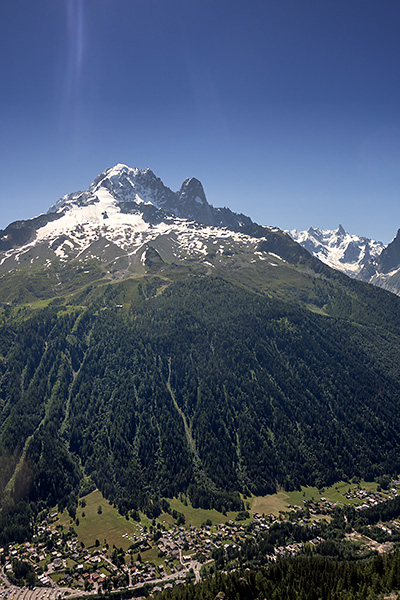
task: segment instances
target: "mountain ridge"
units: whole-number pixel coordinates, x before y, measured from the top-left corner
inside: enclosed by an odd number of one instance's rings
[[[0,235],[0,276],[3,282],[0,301],[15,301],[25,296],[31,300],[44,297],[46,293],[61,295],[86,280],[92,282],[111,281],[143,275],[157,268],[159,273],[165,273],[178,266],[184,269],[189,265],[200,273],[234,273],[274,271],[279,264],[279,273],[287,273],[284,278],[271,277],[279,287],[273,293],[284,294],[285,284],[279,283],[295,273],[298,289],[310,287],[302,274],[308,273],[334,280],[348,290],[352,284],[338,271],[334,271],[322,261],[315,257],[279,228],[258,225],[245,215],[234,213],[228,208],[215,208],[207,202],[202,184],[195,178],[187,178],[176,193],[171,190],[148,168],[139,170],[119,163],[97,176],[87,190],[66,194],[50,207],[47,213],[26,221],[11,223]],[[41,269],[45,269],[47,280],[52,283],[47,293]],[[76,272],[70,285],[62,274]],[[195,219],[196,215],[205,222],[214,221],[214,226]],[[260,288],[264,289],[266,280],[260,280]],[[348,234],[339,230],[341,236]]]
[[[55,260],[67,261],[88,256],[97,257],[114,277],[124,277],[145,271],[144,251],[150,246],[168,262],[203,257],[204,264],[209,253],[214,251],[209,246],[219,238],[222,251],[231,252],[227,245],[253,245],[253,250],[270,251],[295,264],[299,261],[309,262],[298,248],[289,250],[289,240],[282,241],[282,235],[287,234],[323,263],[348,275],[385,288],[396,293],[400,293],[400,244],[393,243],[386,248],[381,242],[347,233],[341,225],[335,230],[325,230],[310,227],[307,231],[294,230],[283,232],[278,228],[257,225],[250,217],[232,212],[229,208],[216,208],[208,203],[201,181],[193,177],[184,180],[179,190],[172,192],[150,168],[140,169],[118,163],[97,176],[86,191],[73,192],[63,196],[43,214],[28,220],[14,222],[0,232],[0,274],[21,266],[50,264]],[[396,268],[390,272],[386,267],[389,263]]]

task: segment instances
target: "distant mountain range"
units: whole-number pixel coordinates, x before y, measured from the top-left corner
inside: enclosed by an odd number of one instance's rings
[[[44,215],[10,224],[0,235],[0,507],[23,512],[28,531],[35,507],[60,505],[75,514],[79,494],[95,486],[125,514],[142,507],[150,517],[163,511],[163,499],[185,494],[194,505],[224,511],[243,508],[241,493],[258,495],[308,484],[320,486],[355,476],[371,478],[400,472],[400,373],[400,297],[349,276],[326,264],[331,249],[337,264],[370,281],[378,271],[393,279],[398,257],[398,240],[382,250],[378,243],[348,236],[342,228],[330,235],[312,230],[316,257],[280,229],[257,225],[249,217],[209,204],[200,181],[188,178],[175,193],[150,171],[118,165],[99,175],[87,190],[65,195]],[[23,535],[21,527],[2,536],[2,543]]]
[[[398,294],[400,293],[400,229],[393,241],[387,246],[378,241],[347,233],[340,224],[337,230],[325,230],[310,227],[307,231],[299,231],[295,229],[288,231],[290,236],[316,257],[333,268],[340,270],[348,275],[384,288]]]

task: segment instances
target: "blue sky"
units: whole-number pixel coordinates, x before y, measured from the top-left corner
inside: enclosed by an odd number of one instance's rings
[[[0,228],[17,219],[28,218],[45,211],[64,193],[87,188],[97,174],[119,162],[138,168],[149,167],[170,187],[176,191],[186,177],[200,178],[210,203],[250,215],[258,223],[286,228],[337,227],[340,222],[348,231],[389,242],[400,227],[400,40],[399,35],[400,1],[391,0],[211,0],[2,0],[0,7],[0,176]]]

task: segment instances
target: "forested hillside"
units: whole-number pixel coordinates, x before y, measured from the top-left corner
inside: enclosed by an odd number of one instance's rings
[[[400,584],[400,558],[398,552],[384,557],[379,556],[370,561],[340,562],[318,556],[311,556],[283,561],[264,569],[240,571],[222,574],[218,573],[215,577],[195,586],[193,585],[182,588],[176,587],[171,591],[165,591],[155,597],[161,600],[180,599],[207,600],[233,600],[267,598],[274,600],[317,600],[321,597],[325,600],[352,600],[388,598],[398,598],[397,591]]]
[[[400,468],[399,372],[400,344],[398,298],[354,281],[346,285],[302,275],[307,284],[283,295],[280,287],[272,295],[242,282],[247,278],[229,274],[230,281],[214,276],[183,274],[172,269],[169,277],[152,276],[87,287],[71,296],[55,299],[46,306],[3,306],[0,333],[1,462],[0,467],[1,498],[3,506],[13,506],[23,499],[50,505],[68,506],[73,514],[81,485],[97,485],[105,496],[117,504],[122,513],[141,507],[151,515],[159,513],[161,498],[187,492],[194,506],[213,507],[224,510],[241,508],[240,494],[269,494],[281,486],[289,490],[304,484],[323,485],[356,475],[371,479],[384,473],[395,474]],[[323,315],[316,312],[317,303],[321,304]]]

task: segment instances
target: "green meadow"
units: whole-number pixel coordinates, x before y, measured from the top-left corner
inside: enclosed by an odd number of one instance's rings
[[[235,519],[238,513],[234,512],[229,512],[225,515],[214,509],[209,510],[198,508],[193,508],[188,500],[187,505],[178,499],[175,498],[171,500],[168,500],[172,509],[182,513],[185,517],[185,525],[188,526],[201,527],[207,520],[211,520],[213,525],[217,525],[225,522],[230,519]],[[164,514],[159,518],[171,524],[174,522],[172,518],[169,514]]]
[[[299,490],[291,492],[285,492],[281,491],[275,494],[261,497],[253,497],[250,501],[252,513],[265,514],[273,514],[278,517],[280,512],[285,512],[291,509],[287,505],[303,506],[303,500],[319,502],[322,497],[328,501],[338,503],[345,505],[352,504],[360,504],[362,500],[356,499],[348,499],[343,495],[349,491],[354,491],[359,487],[368,491],[373,492],[377,492],[377,483],[361,481],[359,485],[352,483],[341,481],[329,487],[320,489],[311,486],[303,487]]]
[[[101,545],[108,543],[111,549],[114,546],[127,550],[133,542],[130,538],[141,533],[139,529],[150,522],[146,519],[139,524],[131,520],[127,520],[122,516],[118,512],[108,501],[104,499],[100,491],[96,490],[84,497],[87,506],[82,507],[79,505],[76,515],[80,525],[70,518],[69,514],[65,511],[59,515],[58,523],[67,529],[72,526],[76,532],[80,541],[84,543],[86,547],[94,546],[97,538]],[[130,537],[122,537],[127,533]]]
[[[97,539],[102,547],[107,542],[111,548],[115,546],[127,550],[142,534],[145,526],[148,530],[152,522],[142,514],[140,523],[125,518],[104,498],[99,490],[95,490],[80,500],[75,520],[71,519],[67,511],[59,514],[56,524],[60,524],[67,530],[72,526],[76,532],[79,539],[87,547],[94,546]],[[359,485],[342,481],[329,487],[321,489],[309,486],[297,491],[289,492],[281,491],[275,494],[259,497],[253,497],[245,501],[251,513],[279,515],[290,510],[289,505],[302,506],[304,500],[319,502],[322,497],[329,501],[344,504],[357,504],[362,501],[358,499],[347,499],[343,494],[355,490],[359,487],[368,491],[376,492],[378,484],[361,481]],[[225,515],[215,510],[210,510],[195,508],[189,502],[185,503],[176,498],[168,500],[172,509],[183,514],[185,518],[185,527],[192,526],[198,528],[210,521],[214,525],[224,523],[230,519],[235,520],[237,516],[237,512],[229,512]],[[156,520],[167,526],[171,526],[176,523],[169,513],[164,513]],[[142,554],[144,558],[151,553],[151,549]],[[87,505],[81,506],[82,499]],[[157,557],[151,555],[152,561]]]

